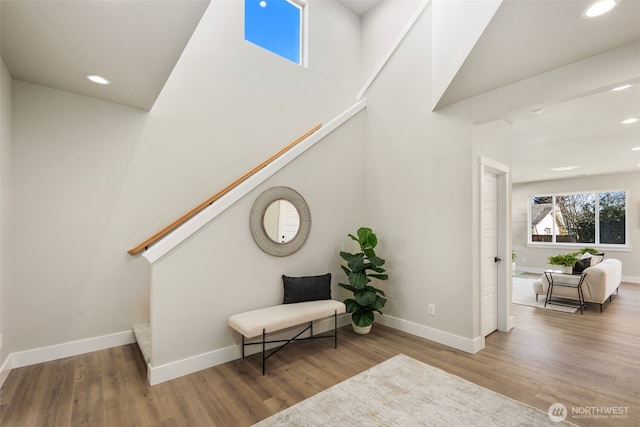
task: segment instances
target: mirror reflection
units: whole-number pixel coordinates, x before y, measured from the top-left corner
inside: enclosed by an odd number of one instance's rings
[[[280,199],[271,203],[265,211],[263,218],[263,223],[264,229],[268,237],[274,242],[283,244],[289,242],[295,238],[298,233],[300,225],[300,218],[298,212],[293,204],[284,199]]]

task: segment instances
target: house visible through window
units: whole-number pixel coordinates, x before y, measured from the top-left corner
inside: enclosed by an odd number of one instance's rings
[[[612,191],[608,192],[580,193],[536,196],[530,198],[530,210],[529,243],[536,243],[614,245],[626,245],[626,191]]]
[[[245,14],[244,39],[295,63],[302,65],[303,3],[295,0],[245,0]]]

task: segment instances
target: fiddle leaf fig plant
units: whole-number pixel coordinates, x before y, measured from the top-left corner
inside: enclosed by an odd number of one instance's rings
[[[362,227],[357,230],[357,237],[351,234],[347,235],[359,244],[360,252],[352,253],[341,251],[340,256],[347,264],[340,266],[346,274],[349,282],[348,284],[339,283],[339,286],[352,292],[353,298],[344,299],[347,312],[352,313],[352,320],[355,325],[362,327],[370,326],[374,320],[374,311],[382,314],[381,310],[387,302],[383,291],[371,285],[372,279],[384,281],[389,278],[383,267],[385,260],[376,255],[375,248],[378,243],[377,238],[370,228]]]

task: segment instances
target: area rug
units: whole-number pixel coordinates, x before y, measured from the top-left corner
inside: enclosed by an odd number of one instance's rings
[[[559,305],[549,304],[545,307],[544,301],[546,296],[540,295],[537,302],[536,300],[536,296],[533,290],[533,282],[538,279],[530,279],[517,277],[513,277],[512,280],[513,287],[512,288],[512,302],[516,304],[524,305],[551,310],[569,313],[576,313],[577,308]]]
[[[547,413],[513,400],[487,389],[401,354],[396,356],[303,401],[256,424],[260,427],[273,426],[341,426],[510,426],[538,426],[573,425],[569,423],[553,423]]]

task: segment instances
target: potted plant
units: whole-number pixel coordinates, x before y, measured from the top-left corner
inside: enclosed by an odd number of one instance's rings
[[[567,254],[561,254],[549,257],[548,261],[550,265],[558,265],[563,267],[562,270],[563,273],[571,274],[573,270],[573,267],[578,260],[578,255],[575,253],[569,253]]]
[[[516,258],[517,260],[516,254],[514,250],[512,250],[511,258],[512,260],[512,273],[515,273],[516,269]]]
[[[340,256],[347,263],[341,267],[348,277],[349,284],[339,283],[339,286],[352,292],[354,298],[348,298],[344,300],[347,312],[351,313],[353,330],[357,333],[365,334],[370,331],[374,318],[374,311],[382,314],[381,310],[387,302],[384,292],[370,284],[373,278],[382,281],[389,279],[383,267],[385,260],[377,256],[374,250],[378,243],[377,238],[370,228],[362,227],[357,230],[357,237],[351,234],[347,235],[359,244],[360,251],[356,253],[340,252]]]
[[[577,251],[577,254],[582,255],[586,253],[589,253],[593,255],[600,253],[595,248],[591,247],[585,247],[583,248],[582,248]]]

